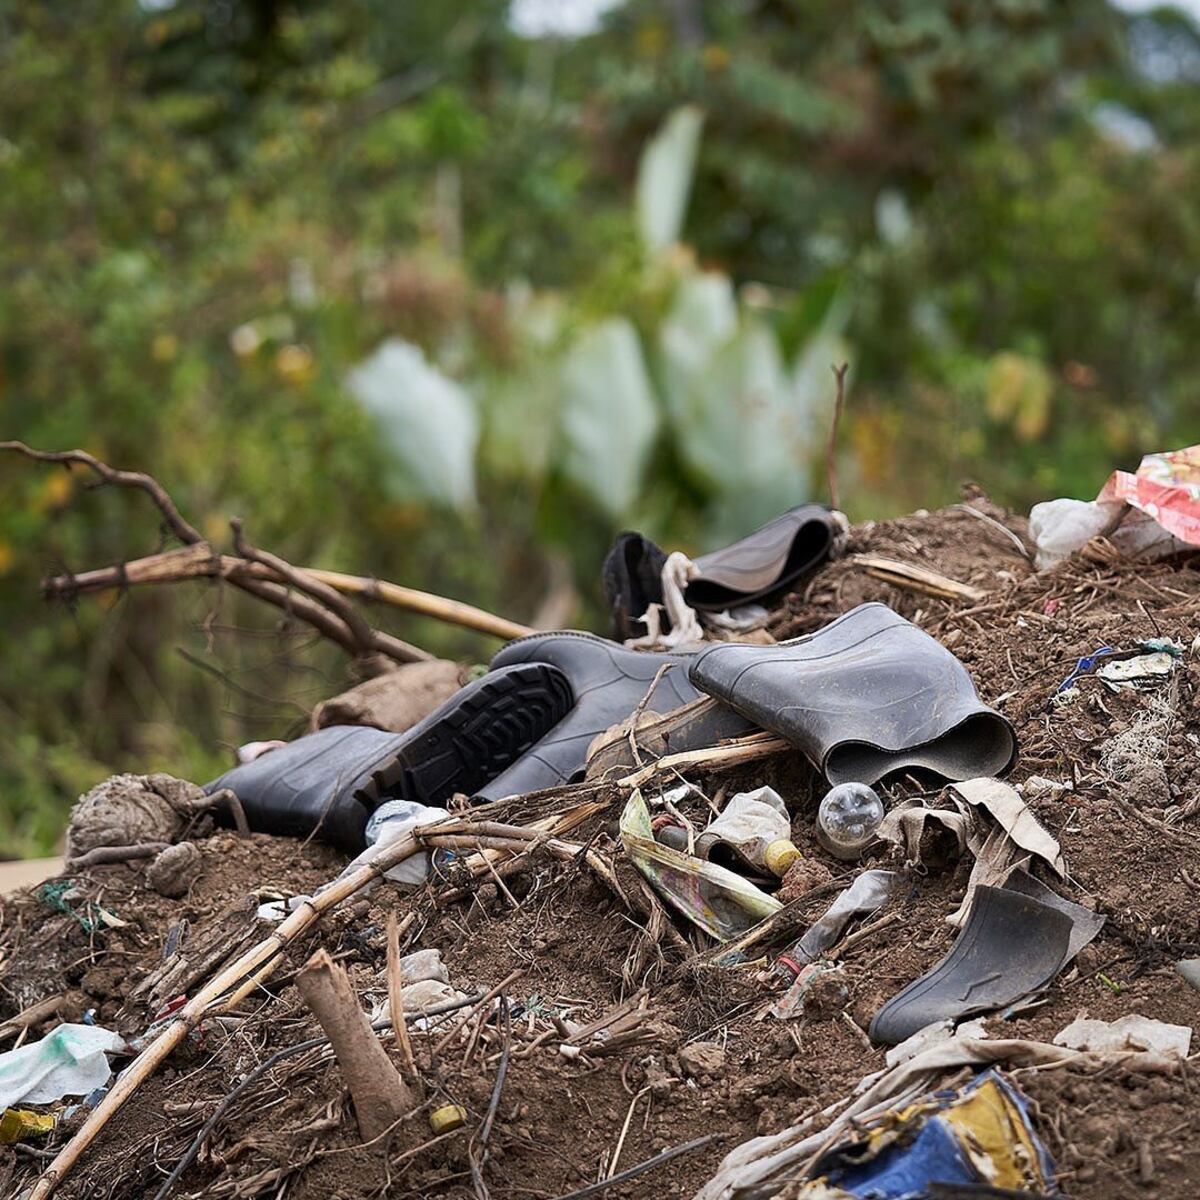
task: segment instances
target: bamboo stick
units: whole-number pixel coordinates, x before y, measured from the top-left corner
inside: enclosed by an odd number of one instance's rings
[[[664,756],[640,770],[618,780],[618,787],[630,790],[640,787],[660,774],[691,766],[712,769],[733,767],[748,762],[793,750],[793,746],[782,737],[756,734],[713,748],[682,752]]]
[[[42,583],[46,595],[71,595],[145,584],[159,584],[203,578],[235,578],[281,583],[279,574],[264,564],[218,553],[207,543],[203,542],[127,562],[118,567],[105,567],[76,574],[49,577]],[[507,640],[536,632],[533,628],[496,615],[466,603],[389,582],[314,567],[298,567],[294,569],[343,594],[378,600],[391,606]]]
[[[390,1017],[408,1076],[415,1086],[420,1086],[420,1079],[405,1021],[402,991],[403,981],[399,947],[400,936],[397,918],[394,912],[389,915],[387,926],[387,976]]]

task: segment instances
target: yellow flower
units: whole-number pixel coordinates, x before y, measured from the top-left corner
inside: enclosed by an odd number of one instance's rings
[[[1040,361],[1007,350],[994,356],[988,366],[985,401],[987,413],[994,420],[1010,423],[1019,439],[1026,442],[1035,440],[1045,432],[1049,421],[1052,383],[1049,373]]]
[[[276,371],[288,382],[297,385],[306,383],[312,379],[316,373],[315,360],[307,347],[297,344],[290,344],[280,348],[275,356],[274,363]]]

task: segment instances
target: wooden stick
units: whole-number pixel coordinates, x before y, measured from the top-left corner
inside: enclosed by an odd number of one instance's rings
[[[376,580],[315,568],[302,568],[311,576],[344,593],[381,601],[395,607],[415,612],[506,640],[510,640],[537,632],[534,628],[499,616],[465,603],[383,580]]]
[[[252,993],[260,987],[287,961],[286,957],[281,953],[268,961],[254,973],[231,994],[228,999],[223,1002],[217,1011],[221,1013],[228,1013],[233,1011]]]
[[[245,979],[316,922],[320,916],[423,848],[413,830],[389,844],[370,862],[328,884],[316,897],[303,903],[260,942],[246,951],[194,994],[169,1025],[142,1052],[136,1061],[121,1075],[42,1174],[29,1195],[29,1200],[45,1200],[69,1173],[112,1118],[185,1038],[213,1003]],[[538,822],[555,832],[567,830],[606,806],[594,800]],[[434,828],[454,833],[470,824],[449,817],[435,826],[422,827],[423,834]]]
[[[444,1036],[434,1047],[432,1057],[436,1062],[453,1040],[482,1008],[493,1000],[511,984],[526,973],[527,967],[519,967],[510,972],[501,982],[487,992]]]
[[[107,567],[71,575],[51,576],[42,581],[43,594],[49,597],[76,595],[139,585],[170,583],[202,578],[221,578],[280,583],[283,579],[268,565],[219,554],[205,542],[126,562],[118,567]],[[532,628],[468,604],[390,582],[313,567],[298,567],[294,570],[341,593],[383,603],[506,640],[537,632]]]
[[[244,568],[255,566],[270,572],[266,578],[255,577],[253,572],[219,571],[222,575],[243,590],[297,617],[356,657],[364,652],[353,629],[343,618],[347,609],[341,605],[334,610],[311,598],[312,588],[300,588],[309,592],[308,596],[293,591],[295,569],[273,555],[273,564],[230,559]],[[167,528],[192,552],[191,563],[196,566],[204,562],[223,562],[223,558],[214,554],[198,530],[185,519],[164,487],[149,474],[117,470],[82,450],[50,452],[34,450],[21,441],[0,441],[0,451],[14,451],[37,461],[86,466],[102,483],[141,490],[150,496],[160,513]],[[399,662],[419,661],[433,656],[390,635],[370,630],[370,650]],[[43,582],[43,595],[56,595],[56,585],[63,585],[58,589],[71,595],[73,575]],[[124,586],[124,566],[107,569],[113,585]],[[275,568],[280,566],[292,572],[283,585]]]
[[[158,841],[133,845],[96,847],[74,858],[65,860],[64,868],[69,871],[80,871],[94,866],[115,864],[155,856],[168,846],[169,842]]]
[[[420,1080],[404,1018],[403,983],[399,944],[400,934],[397,916],[393,911],[389,916],[387,926],[387,977],[390,1015],[393,1027],[409,1079],[419,1086]]]
[[[709,769],[727,768],[793,750],[793,746],[781,737],[755,735],[745,739],[738,739],[714,748],[682,752],[664,756],[642,769],[619,780],[618,787],[630,790],[640,787],[660,774],[688,766],[703,767]]]
[[[345,1082],[351,1094],[361,1137],[369,1142],[385,1132],[415,1106],[414,1098],[387,1055],[362,1008],[345,969],[334,963],[323,947],[315,953],[296,976],[296,986],[331,1043]]]
[[[46,998],[27,1007],[0,1025],[0,1041],[24,1031],[51,1017],[58,1015],[71,1001],[67,993]]]
[[[988,593],[981,589],[965,584],[941,574],[912,564],[880,556],[859,554],[851,557],[848,561],[863,568],[871,576],[898,587],[944,599],[962,599],[979,603]]]

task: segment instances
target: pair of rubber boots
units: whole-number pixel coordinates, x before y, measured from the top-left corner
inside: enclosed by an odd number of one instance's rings
[[[647,694],[661,667],[668,668],[647,701],[647,711],[664,713],[696,699],[699,694],[687,679],[688,655],[639,653],[584,632],[534,634],[507,644],[495,657],[488,672],[462,689],[411,729],[399,734],[358,726],[334,726],[308,735],[230,771],[206,787],[207,792],[230,787],[240,799],[252,829],[287,836],[317,836],[351,852],[363,848],[363,831],[372,810],[385,800],[399,798],[435,806],[462,792],[479,802],[542,790],[573,779],[585,766],[589,746],[596,735],[628,718]]]
[[[637,739],[652,752],[689,750],[757,729],[771,730],[793,743],[832,782],[874,782],[897,771],[919,769],[952,781],[1001,773],[1011,766],[1017,746],[1007,719],[981,703],[964,665],[930,636],[881,604],[865,604],[806,637],[768,646],[721,642],[691,654],[638,652],[583,632],[535,634],[512,642],[496,655],[489,671],[404,734],[347,726],[324,729],[234,769],[208,786],[208,792],[227,786],[238,795],[253,829],[284,835],[317,835],[348,850],[361,849],[366,821],[377,804],[392,797],[439,805],[458,792],[481,802],[556,786],[581,775],[596,735],[627,720],[644,700],[646,713],[659,714]]]

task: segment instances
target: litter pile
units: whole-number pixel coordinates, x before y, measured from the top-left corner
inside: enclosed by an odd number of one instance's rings
[[[1200,1125],[1190,1079],[1191,1036],[1200,997],[1200,582],[1184,455],[1155,457],[1083,514],[1068,501],[1026,523],[977,496],[946,510],[849,528],[839,514],[807,504],[726,549],[694,561],[624,533],[602,568],[617,640],[562,630],[512,639],[473,680],[457,663],[402,666],[322,705],[305,737],[242,747],[239,764],[204,788],[165,776],[116,776],[80,799],[71,819],[65,876],[3,902],[0,1050],[0,1192],[41,1197],[697,1196],[703,1199],[1194,1196],[1200,1183]]]

